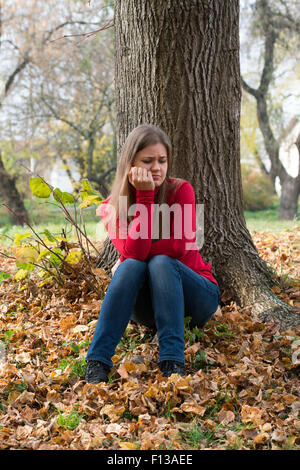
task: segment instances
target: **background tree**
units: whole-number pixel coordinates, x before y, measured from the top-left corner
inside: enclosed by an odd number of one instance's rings
[[[40,113],[36,112],[35,119],[25,113],[25,103],[31,101],[33,97],[30,88],[31,79],[35,72],[39,69],[39,65],[51,57],[50,46],[51,42],[63,34],[69,35],[81,33],[87,28],[99,31],[111,24],[103,24],[104,16],[101,12],[101,8],[107,4],[98,2],[96,11],[92,9],[88,12],[86,4],[72,0],[59,1],[53,0],[45,3],[40,0],[30,0],[25,3],[20,0],[10,1],[3,1],[1,3],[1,43],[0,56],[2,68],[2,90],[0,107],[1,115],[0,128],[1,140],[26,140],[35,146],[35,138],[39,125],[38,117]],[[29,220],[14,177],[8,172],[0,153],[1,163],[0,196],[15,213],[12,220],[16,224],[22,224]],[[58,61],[59,47],[55,49],[56,61]],[[52,84],[55,89],[55,83]],[[38,80],[42,79],[41,75]]]
[[[264,169],[269,175],[274,186],[276,177],[279,177],[281,188],[279,219],[292,219],[297,216],[298,202],[300,190],[300,164],[297,177],[292,177],[287,171],[279,157],[281,129],[277,129],[277,139],[275,135],[275,126],[274,119],[272,124],[272,111],[274,111],[274,101],[271,91],[275,81],[274,73],[277,68],[281,74],[284,61],[285,67],[291,70],[291,63],[295,60],[299,46],[300,19],[298,2],[291,0],[284,1],[256,0],[251,7],[250,31],[252,35],[263,39],[263,66],[257,87],[249,84],[248,80],[242,77],[242,84],[245,91],[254,97],[256,101],[258,122],[263,138],[265,149],[270,160],[270,171],[262,163]],[[282,104],[276,110],[283,114]],[[277,124],[280,120],[277,112],[275,116]],[[292,69],[294,76],[296,70]]]
[[[59,144],[61,157],[67,165],[67,152],[62,152],[62,141],[67,144],[69,159],[76,163],[81,178],[87,178],[92,181],[96,181],[103,196],[107,195],[109,191],[103,176],[110,168],[115,169],[115,161],[116,155],[113,149],[113,128],[112,124],[114,113],[113,77],[113,57],[111,31],[102,31],[100,35],[95,35],[87,41],[82,38],[76,43],[63,40],[52,43],[48,49],[49,53],[45,59],[42,55],[37,61],[31,75],[30,88],[30,98],[27,111],[34,121],[37,115],[37,123],[40,127],[40,132],[52,140],[52,148],[55,148],[55,140]],[[60,137],[57,141],[57,133],[52,131],[54,123],[54,129],[60,124]],[[71,151],[70,145],[74,145],[75,154]]]
[[[115,76],[118,152],[130,130],[142,123],[153,123],[163,128],[170,137],[174,148],[174,163],[171,175],[189,180],[195,189],[196,202],[205,204],[205,242],[201,252],[204,258],[212,263],[213,270],[223,292],[243,306],[249,306],[263,321],[272,317],[281,322],[282,329],[300,320],[291,313],[291,308],[272,294],[270,288],[274,283],[271,272],[264,261],[260,258],[245,224],[243,212],[240,161],[240,102],[241,96],[239,50],[239,0],[216,0],[209,2],[198,0],[184,2],[177,0],[170,2],[134,0],[115,0]],[[118,255],[107,238],[101,254],[112,267]]]

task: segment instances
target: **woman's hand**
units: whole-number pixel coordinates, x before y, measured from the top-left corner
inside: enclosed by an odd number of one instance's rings
[[[113,276],[117,268],[121,263],[120,258],[111,269],[112,275]]]
[[[155,189],[155,185],[154,180],[153,180],[151,171],[141,167],[132,167],[129,172],[128,175],[129,182],[138,190],[153,190]]]

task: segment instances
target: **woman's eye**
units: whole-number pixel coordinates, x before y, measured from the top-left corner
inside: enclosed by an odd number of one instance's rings
[[[149,164],[153,161],[149,160],[142,160],[142,162],[146,164]],[[167,161],[165,158],[164,160],[160,160],[159,163],[162,164],[167,162]]]

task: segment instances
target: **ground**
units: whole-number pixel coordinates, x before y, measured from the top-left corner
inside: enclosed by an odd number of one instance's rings
[[[158,348],[153,331],[130,322],[113,358],[114,365],[108,384],[91,385],[84,382],[85,355],[94,332],[102,300],[87,288],[86,283],[71,277],[61,288],[51,283],[38,288],[35,282],[15,281],[13,275],[5,280],[2,274],[0,289],[0,353],[2,357],[0,369],[0,444],[2,449],[247,449],[300,449],[300,402],[299,391],[300,327],[280,333],[277,325],[273,323],[264,324],[252,316],[249,308],[242,309],[229,299],[222,298],[221,307],[210,322],[202,329],[189,329],[187,320],[185,338],[186,376],[162,377],[157,364]],[[251,232],[261,256],[282,276],[274,293],[300,313],[299,248],[299,232],[290,230],[275,233]],[[0,271],[13,274],[17,271],[13,259],[0,258]],[[103,289],[107,288],[109,280],[101,270],[96,273]]]

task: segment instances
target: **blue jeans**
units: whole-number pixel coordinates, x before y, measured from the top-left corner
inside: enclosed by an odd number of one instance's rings
[[[184,364],[184,315],[192,318],[190,325],[202,327],[213,315],[217,310],[220,298],[220,292],[217,285],[194,271],[176,259],[165,255],[157,255],[147,262],[134,259],[126,259],[118,267],[113,276],[104,298],[95,332],[85,360],[98,360],[112,367],[111,357],[115,354],[115,350],[127,326],[130,319],[150,327],[156,327],[158,331],[159,353],[159,362],[166,360],[174,360]]]

